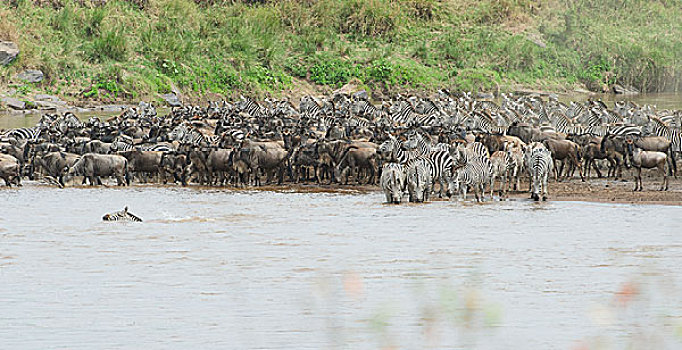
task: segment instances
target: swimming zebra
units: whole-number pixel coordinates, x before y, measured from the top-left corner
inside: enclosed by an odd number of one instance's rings
[[[533,200],[538,201],[542,193],[542,200],[545,201],[549,193],[548,188],[548,178],[553,168],[553,163],[551,155],[551,152],[544,147],[538,147],[528,151],[530,152],[528,159],[529,163],[528,166],[528,170],[530,173],[532,183],[531,196]]]
[[[123,221],[142,222],[143,220],[139,217],[129,212],[127,205],[123,210],[110,213],[104,215],[102,219],[105,221]]]

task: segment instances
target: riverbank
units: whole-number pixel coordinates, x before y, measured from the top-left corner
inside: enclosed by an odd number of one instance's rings
[[[560,201],[635,204],[682,206],[682,178],[669,178],[669,191],[658,191],[660,184],[660,176],[653,177],[643,173],[644,191],[638,192],[633,192],[634,183],[632,176],[626,174],[626,180],[600,179],[593,178],[587,182],[583,182],[578,178],[560,182],[550,182],[549,187],[550,194],[548,201]],[[130,186],[137,191],[143,191],[147,188],[158,188],[178,189],[198,191],[274,192],[285,193],[321,193],[354,195],[381,191],[377,185],[345,185],[291,184],[277,185],[271,184],[258,187],[218,187],[194,185],[183,187],[176,185],[144,184],[136,183]],[[530,201],[528,191],[512,191],[502,200],[496,192],[494,201],[510,200],[515,201]],[[23,187],[54,187],[40,181],[23,181]],[[71,182],[66,188],[92,189],[96,187],[90,186],[81,186]],[[115,181],[107,184],[103,189],[126,189],[116,186]],[[473,193],[469,192],[467,202],[474,202]],[[528,183],[522,182],[520,188],[525,189],[529,187]],[[432,198],[431,201],[441,201],[447,199]],[[5,187],[0,187],[0,190],[12,190]],[[54,191],[61,190],[55,187]]]
[[[12,43],[12,56],[7,65],[0,64],[0,97],[31,107],[36,94],[48,94],[79,108],[91,104],[123,104],[141,100],[170,104],[232,98],[242,94],[278,97],[328,93],[350,83],[367,90],[374,99],[407,91],[433,91],[444,86],[454,91],[502,92],[528,89],[565,93],[578,91],[641,92],[680,91],[682,86],[682,28],[673,25],[682,15],[678,1],[623,2],[615,6],[608,1],[582,0],[565,4],[561,2],[452,0],[446,1],[391,1],[359,0],[300,2],[154,0],[144,1],[27,1],[0,2],[0,40]],[[55,101],[36,101],[44,105]]]

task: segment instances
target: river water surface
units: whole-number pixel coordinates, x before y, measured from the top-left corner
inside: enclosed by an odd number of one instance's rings
[[[5,349],[426,349],[571,349],[592,347],[682,349],[682,250],[681,207],[561,202],[506,201],[483,204],[448,202],[396,206],[382,204],[383,195],[375,192],[318,193],[212,190],[173,187],[89,188],[56,189],[31,183],[20,189],[0,189],[0,338]],[[127,206],[146,221],[142,223],[104,223],[101,216]]]

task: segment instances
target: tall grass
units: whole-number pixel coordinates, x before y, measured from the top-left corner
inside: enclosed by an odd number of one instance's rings
[[[0,68],[0,84],[10,84],[15,73],[28,67],[42,68],[48,78],[39,88],[71,94],[74,98],[99,97],[125,98],[152,95],[178,88],[188,94],[278,93],[295,87],[297,78],[316,85],[335,88],[354,80],[372,89],[390,90],[448,88],[472,90],[512,89],[521,86],[543,88],[572,88],[581,84],[597,91],[616,83],[634,86],[644,91],[679,91],[682,87],[682,25],[682,0],[570,0],[566,1],[496,0],[302,0],[265,1],[109,0],[103,6],[84,0],[58,0],[42,7],[29,0],[0,2],[0,39],[18,41],[22,51],[19,60],[8,67]],[[91,93],[116,88],[117,94]]]

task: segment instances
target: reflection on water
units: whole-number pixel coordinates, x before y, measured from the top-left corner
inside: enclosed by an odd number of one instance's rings
[[[172,187],[90,188],[58,189],[29,185],[19,190],[0,189],[0,336],[4,348],[56,348],[83,349],[152,347],[156,348],[243,349],[282,348],[309,349],[347,348],[354,349],[400,348],[497,349],[504,348],[547,349],[594,348],[596,344],[640,348],[674,349],[682,347],[682,294],[680,290],[682,249],[679,227],[682,207],[513,201],[482,204],[437,202],[421,205],[383,205],[381,193],[293,193],[205,190]],[[103,223],[101,215],[127,206],[146,221],[142,223]]]

